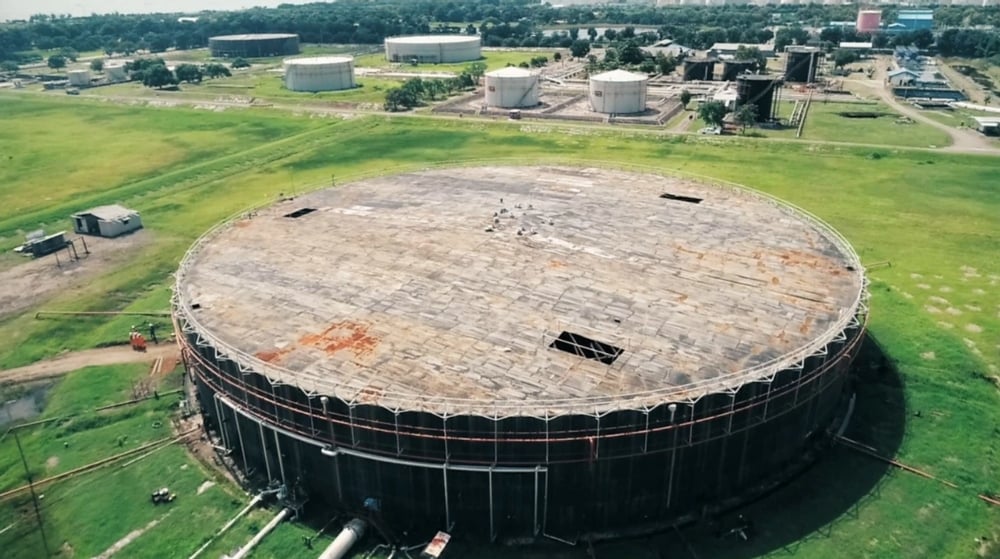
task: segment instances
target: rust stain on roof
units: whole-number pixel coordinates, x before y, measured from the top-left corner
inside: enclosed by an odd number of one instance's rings
[[[272,363],[280,362],[291,350],[287,348],[285,349],[278,349],[256,352],[254,356],[265,362]]]
[[[331,354],[346,350],[350,351],[357,357],[365,357],[371,355],[380,343],[380,338],[369,333],[370,325],[360,322],[345,320],[333,324],[321,333],[307,335],[300,338],[299,344],[312,346]]]

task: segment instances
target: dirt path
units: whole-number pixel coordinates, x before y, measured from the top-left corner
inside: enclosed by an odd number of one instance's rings
[[[66,353],[57,357],[22,367],[0,371],[0,384],[14,384],[56,377],[84,367],[131,363],[151,362],[158,357],[179,359],[179,349],[175,343],[163,343],[159,345],[150,345],[147,352],[136,352],[129,346],[119,346]]]

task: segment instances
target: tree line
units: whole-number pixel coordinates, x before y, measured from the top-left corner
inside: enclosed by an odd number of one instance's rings
[[[328,4],[282,5],[274,9],[258,8],[234,12],[201,12],[195,20],[179,18],[177,14],[101,15],[75,18],[39,14],[27,21],[0,24],[0,61],[28,62],[32,49],[57,49],[66,47],[81,51],[129,54],[140,50],[156,53],[172,48],[183,49],[206,46],[211,35],[281,32],[297,33],[306,43],[378,44],[388,36],[442,32],[480,34],[485,46],[570,48],[575,42],[615,42],[622,26],[633,29],[634,39],[644,45],[666,37],[691,48],[704,49],[716,42],[760,43],[772,39],[781,46],[797,43],[805,27],[823,27],[831,21],[852,21],[857,14],[854,6],[799,5],[773,6],[687,6],[665,7],[626,5],[553,7],[533,0],[459,0],[446,2],[430,0],[342,0]],[[935,9],[935,24],[942,30],[953,27],[1000,26],[1000,7],[947,6]],[[999,34],[994,30],[978,30],[986,39],[978,38],[973,42],[991,52]],[[893,21],[895,8],[887,8],[885,21]],[[555,33],[542,30],[556,25],[566,28]],[[597,27],[617,26],[598,35]],[[768,28],[781,25],[776,35]],[[984,49],[962,49],[974,54]],[[638,32],[635,26],[649,27]]]

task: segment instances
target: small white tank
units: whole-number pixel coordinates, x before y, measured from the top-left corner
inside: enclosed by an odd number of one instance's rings
[[[68,81],[71,86],[89,86],[91,78],[90,71],[85,69],[79,70],[71,70],[67,72]]]
[[[626,114],[644,112],[646,105],[648,76],[629,72],[622,70],[614,70],[590,77],[589,93],[591,108],[596,112],[610,114]]]
[[[485,78],[486,91],[485,96],[486,104],[491,107],[510,108],[524,108],[538,105],[540,92],[539,77],[537,73],[519,67],[508,67],[486,73]]]
[[[104,66],[104,71],[108,79],[112,81],[123,81],[127,80],[127,74],[124,63],[118,62],[107,62]]]
[[[288,59],[284,61],[284,77],[285,87],[290,90],[308,92],[344,90],[355,87],[354,74],[354,60],[350,57],[341,57],[329,56],[308,58]]]

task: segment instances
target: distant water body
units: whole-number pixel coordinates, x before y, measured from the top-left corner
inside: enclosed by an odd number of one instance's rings
[[[258,6],[263,7],[274,7],[280,4],[303,4],[312,3],[319,0],[0,0],[0,21],[27,19],[34,14],[51,14],[79,16],[87,16],[93,14],[121,13],[126,14],[157,13],[188,13],[195,14],[200,11],[207,10],[225,11],[245,9]]]

